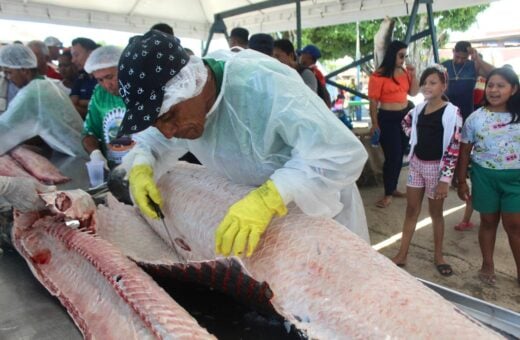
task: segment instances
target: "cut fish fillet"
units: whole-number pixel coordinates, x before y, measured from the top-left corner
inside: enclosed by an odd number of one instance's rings
[[[51,184],[60,184],[68,181],[71,179],[60,173],[60,172],[49,160],[23,146],[20,146],[10,151],[10,155],[18,162],[22,165],[22,167],[36,178],[44,183]]]
[[[41,217],[39,213],[22,214],[16,211],[12,237],[14,246],[25,259],[36,278],[54,295],[61,301],[86,339],[215,339],[207,331],[199,326],[195,320],[146,274],[115,247],[106,241],[88,232],[68,227],[65,222],[65,214]]]
[[[0,156],[0,176],[17,177],[35,178],[28,173],[28,172],[23,169],[19,163],[15,161],[12,157],[7,154],[3,154],[5,155]]]

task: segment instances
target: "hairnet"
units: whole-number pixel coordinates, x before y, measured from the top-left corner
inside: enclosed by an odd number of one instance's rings
[[[168,111],[173,106],[183,101],[194,97],[201,93],[207,79],[207,71],[202,59],[192,55],[188,64],[184,67],[170,80],[166,83],[165,87],[163,100],[159,115],[160,116]]]
[[[50,37],[45,38],[43,42],[44,42],[46,46],[50,47],[52,46],[56,47],[63,48],[63,43],[57,38],[53,36],[48,36]]]
[[[31,69],[37,67],[37,59],[34,53],[30,48],[20,44],[12,44],[0,48],[0,66],[9,68],[18,69]]]
[[[122,53],[122,49],[115,46],[110,45],[106,46],[100,47],[92,51],[85,63],[84,69],[87,73],[91,73],[98,70],[113,67],[117,67],[120,57]]]

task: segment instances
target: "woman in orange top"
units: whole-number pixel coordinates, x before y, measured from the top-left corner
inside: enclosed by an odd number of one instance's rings
[[[379,142],[382,148],[385,159],[383,167],[383,177],[385,192],[384,197],[377,202],[378,207],[385,208],[391,203],[392,197],[405,197],[404,193],[397,191],[397,184],[402,165],[407,139],[401,128],[401,121],[408,111],[408,104],[407,95],[415,96],[419,90],[415,67],[409,63],[404,67],[407,50],[407,45],[400,41],[392,41],[386,52],[381,65],[369,78],[368,94],[370,101],[370,112],[372,123],[371,134],[379,134]]]

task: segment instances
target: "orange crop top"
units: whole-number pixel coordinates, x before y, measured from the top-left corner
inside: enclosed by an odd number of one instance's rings
[[[407,101],[407,95],[410,88],[411,80],[409,73],[405,71],[394,79],[400,84],[398,84],[391,78],[381,76],[379,73],[373,72],[369,79],[368,90],[368,97],[383,103],[401,103]]]

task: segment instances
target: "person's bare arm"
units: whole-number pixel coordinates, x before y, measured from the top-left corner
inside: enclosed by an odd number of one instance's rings
[[[89,100],[81,99],[77,96],[73,94],[70,98],[73,104],[78,112],[82,118],[83,119],[85,119],[88,110],[88,106]]]
[[[494,66],[486,62],[481,58],[476,49],[472,48],[471,48],[470,52],[471,58],[475,63],[477,74],[483,77],[487,77],[490,72],[495,68]]]
[[[91,152],[97,149],[99,149],[99,143],[97,139],[93,136],[92,135],[88,135],[83,138],[82,143],[84,148],[89,155],[91,154]]]
[[[460,143],[459,155],[458,164],[458,185],[457,192],[458,190],[458,195],[461,200],[468,201],[471,197],[468,185],[466,180],[470,158],[471,151],[473,147],[473,144]]]
[[[378,111],[379,101],[378,101],[374,99],[370,99],[369,102],[369,108],[372,125],[371,124],[370,134],[372,135],[376,129],[379,129],[378,119],[377,115]]]
[[[411,96],[415,96],[418,94],[419,90],[419,83],[417,79],[416,71],[416,67],[412,64],[406,64],[406,68],[408,73],[409,73],[411,79],[409,92],[407,93]]]

